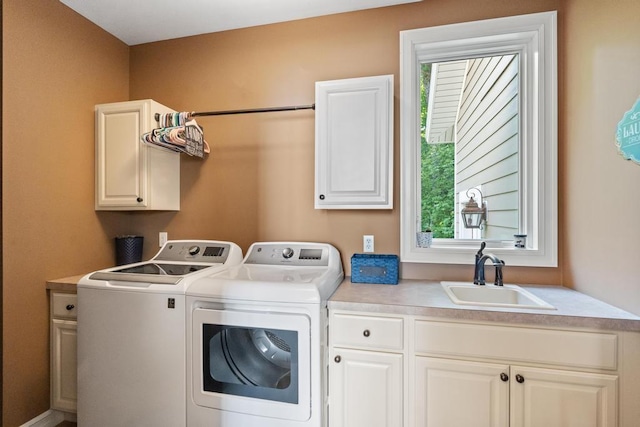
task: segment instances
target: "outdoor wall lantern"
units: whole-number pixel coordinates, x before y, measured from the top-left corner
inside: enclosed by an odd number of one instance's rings
[[[483,198],[482,192],[476,188],[470,188],[466,193],[469,200],[465,203],[461,211],[464,226],[468,229],[480,229],[484,220],[486,223],[486,203]],[[472,193],[475,191],[478,192],[480,199],[480,207],[475,200]]]

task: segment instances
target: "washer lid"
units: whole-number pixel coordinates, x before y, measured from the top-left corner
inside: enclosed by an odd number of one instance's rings
[[[91,275],[89,279],[125,282],[150,283],[170,285],[177,285],[185,276],[211,267],[224,265],[222,264],[181,264],[173,263],[145,262],[107,270],[99,271]]]
[[[137,263],[108,268],[93,273],[84,277],[77,285],[84,287],[144,287],[148,288],[158,285],[179,285],[186,286],[186,279],[190,280],[199,275],[212,274],[232,265],[238,265],[242,260],[242,251],[239,246],[232,242],[205,240],[172,240],[167,242],[151,260]]]

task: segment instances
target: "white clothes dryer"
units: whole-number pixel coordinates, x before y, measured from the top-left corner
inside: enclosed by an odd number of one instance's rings
[[[344,278],[340,254],[332,245],[322,243],[267,242],[253,243],[241,265],[196,280],[187,291],[187,424],[191,427],[320,427],[326,425],[327,319],[327,301]]]
[[[186,425],[186,328],[185,293],[191,283],[199,277],[223,270],[242,261],[242,251],[235,243],[201,240],[169,240],[151,260],[97,271],[82,278],[78,286],[78,425],[88,427],[157,426],[178,427]]]

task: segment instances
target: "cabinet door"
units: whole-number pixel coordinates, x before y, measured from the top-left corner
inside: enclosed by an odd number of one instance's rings
[[[334,427],[401,427],[403,423],[403,411],[402,397],[403,392],[402,379],[403,371],[401,354],[382,353],[338,348],[334,348],[332,352],[329,370],[329,426]]]
[[[140,137],[145,131],[146,126],[145,120],[149,113],[148,103],[141,101],[131,101],[133,102],[108,104],[97,106],[96,113],[96,190],[97,194],[96,207],[122,206],[145,207],[148,201],[147,186],[147,156],[146,148],[140,141]]]
[[[96,105],[96,191],[95,210],[180,210],[180,155],[176,152],[143,144],[140,139],[142,134],[156,127],[155,114],[171,113],[172,110],[152,100],[138,100],[125,102]]]
[[[315,205],[316,209],[389,209],[393,207],[392,198],[393,156],[393,75],[320,82],[316,82],[316,174]]]
[[[77,322],[57,319],[52,319],[52,347],[51,362],[52,360],[51,385],[52,390],[51,397],[51,404],[52,408],[64,411],[72,412],[76,412],[77,404]]]
[[[511,427],[612,427],[617,426],[617,376],[514,366],[512,370],[511,395],[512,402],[511,417]]]
[[[416,357],[415,368],[415,399],[410,404],[410,412],[414,413],[416,418],[415,427],[458,427],[462,426],[485,427],[507,427],[509,423],[509,366],[505,365],[422,357]]]

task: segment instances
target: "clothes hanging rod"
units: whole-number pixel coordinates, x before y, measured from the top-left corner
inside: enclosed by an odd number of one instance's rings
[[[294,106],[277,107],[263,108],[254,109],[232,110],[221,111],[201,112],[196,112],[190,113],[191,117],[209,116],[228,115],[271,112],[289,111],[315,109],[315,103],[310,105]],[[161,115],[157,113],[155,115],[155,120],[159,121]]]

